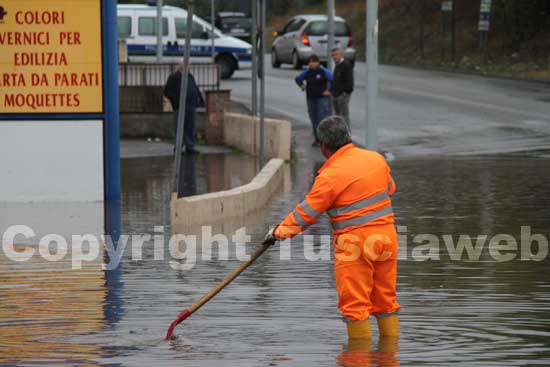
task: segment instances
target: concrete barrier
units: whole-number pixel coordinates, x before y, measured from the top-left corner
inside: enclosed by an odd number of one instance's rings
[[[209,225],[223,221],[244,222],[247,215],[264,207],[274,193],[285,184],[285,162],[281,159],[271,159],[250,183],[232,189],[190,197],[178,198],[173,192],[171,202],[171,213],[172,233],[188,233],[190,228],[196,228],[202,225]]]
[[[260,142],[259,129],[259,119],[248,115],[228,112],[224,115],[224,140],[225,144],[236,148],[246,153],[257,156],[259,153]],[[289,121],[267,118],[265,121],[265,137],[264,141],[265,147],[265,159],[277,158],[285,160],[290,160],[291,156],[291,126]]]
[[[120,112],[120,138],[154,138],[173,139],[173,112],[153,113],[124,113]],[[206,114],[203,110],[197,111],[196,134],[198,136],[205,137]]]

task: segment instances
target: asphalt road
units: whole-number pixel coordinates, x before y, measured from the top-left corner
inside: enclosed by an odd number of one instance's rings
[[[434,155],[469,155],[534,151],[546,151],[550,146],[550,84],[536,83],[435,71],[431,71],[392,66],[380,66],[380,88],[377,111],[379,131],[379,148],[403,156]],[[293,80],[298,71],[285,64],[281,69],[273,69],[268,58],[266,85],[267,114],[283,116],[291,120],[295,129],[309,126],[304,94],[295,84]],[[352,132],[355,141],[361,143],[365,142],[366,108],[365,82],[366,78],[366,64],[358,62],[355,68],[356,89],[352,96],[351,107]],[[232,79],[224,82],[222,87],[232,89],[232,99],[250,105],[251,93],[251,70],[236,71]]]

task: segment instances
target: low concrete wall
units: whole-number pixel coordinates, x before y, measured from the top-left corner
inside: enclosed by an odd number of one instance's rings
[[[224,141],[226,145],[232,146],[242,151],[255,156],[259,154],[260,139],[259,132],[259,118],[254,118],[248,115],[228,112],[224,117]],[[264,135],[265,159],[277,158],[285,160],[290,160],[291,156],[291,126],[289,121],[283,120],[271,119],[267,118],[265,121],[265,133]]]
[[[157,137],[165,139],[173,139],[173,112],[163,112],[161,113],[120,113],[120,137],[125,138],[140,138]],[[197,111],[197,120],[196,133],[201,136],[205,136],[206,115],[203,108]]]
[[[123,113],[129,112],[134,113],[159,113],[163,112],[164,102],[165,98],[163,94],[163,87],[157,86],[121,86],[119,89],[119,111]]]
[[[173,139],[172,114],[172,108],[168,99],[163,96],[163,87],[157,86],[121,86],[119,90],[120,130],[120,136],[124,138],[140,138],[157,137],[167,139]],[[201,107],[197,109],[196,133],[202,139],[206,138],[209,145],[219,145],[223,143],[223,112],[231,110],[230,91],[226,90],[215,90],[204,93],[208,108]]]
[[[177,199],[176,194],[172,194],[171,205],[171,214],[172,232],[177,233],[189,233],[189,229],[222,221],[235,221],[240,219],[244,222],[248,214],[263,208],[276,190],[285,186],[285,165],[283,159],[271,159],[250,183],[228,190]]]

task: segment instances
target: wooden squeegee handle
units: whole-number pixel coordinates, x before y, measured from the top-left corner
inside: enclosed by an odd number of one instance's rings
[[[244,262],[230,274],[221,282],[191,306],[181,312],[177,319],[173,321],[168,330],[165,339],[170,341],[175,327],[188,317],[199,309],[228,285],[248,267],[266,251],[272,244],[264,243],[252,254],[250,259]]]

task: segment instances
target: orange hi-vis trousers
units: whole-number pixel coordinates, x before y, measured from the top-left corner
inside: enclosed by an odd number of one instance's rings
[[[335,236],[334,240],[335,262],[335,272],[336,286],[339,298],[338,307],[346,320],[353,321],[359,321],[367,319],[369,315],[386,316],[399,310],[401,306],[397,303],[396,296],[397,255],[398,250],[397,233],[393,224],[361,227],[340,235]]]

